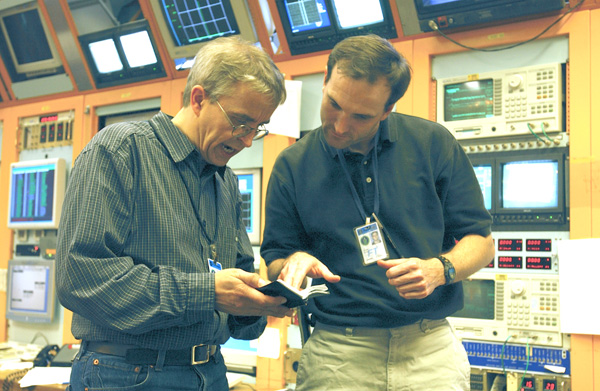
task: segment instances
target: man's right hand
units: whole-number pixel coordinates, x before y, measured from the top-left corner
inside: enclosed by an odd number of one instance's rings
[[[304,252],[297,252],[284,259],[275,260],[269,267],[269,275],[272,277],[276,272],[279,279],[281,279],[298,289],[301,289],[307,277],[316,278],[322,278],[331,283],[336,283],[340,281],[341,277],[332,273],[323,263],[313,256]]]
[[[272,316],[282,318],[286,316],[291,316],[293,311],[284,305],[287,299],[280,297],[275,297],[267,296],[255,289],[269,283],[261,279],[258,274],[244,271],[240,269],[226,269],[215,273],[215,292],[216,302],[215,306],[217,310],[234,315],[245,316]]]

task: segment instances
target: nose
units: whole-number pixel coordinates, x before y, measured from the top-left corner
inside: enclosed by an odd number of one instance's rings
[[[239,141],[240,139],[244,145],[245,148],[248,148],[252,146],[252,143],[254,135],[252,134],[248,134],[248,135],[241,137],[239,137]]]
[[[340,113],[337,117],[336,121],[334,123],[335,133],[342,135],[350,131],[350,123],[349,118],[346,114],[342,113]]]

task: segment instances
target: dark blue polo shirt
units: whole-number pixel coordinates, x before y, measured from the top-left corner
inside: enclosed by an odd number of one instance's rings
[[[365,223],[353,199],[350,186],[342,168],[336,150],[326,144],[320,127],[282,152],[277,159],[269,183],[266,201],[266,223],[261,253],[267,264],[298,251],[308,252],[326,264],[332,272],[341,276],[340,283],[328,285],[332,294],[312,300],[309,308],[318,321],[338,326],[396,327],[413,323],[423,318],[438,319],[448,316],[463,306],[462,283],[439,287],[426,299],[404,300],[387,281],[385,270],[376,265],[364,266],[359,246],[353,229]],[[489,235],[492,220],[484,205],[481,191],[471,165],[462,148],[451,134],[439,124],[416,117],[393,113],[380,126],[379,144],[366,156],[345,152],[345,158],[355,187],[367,215],[373,211],[375,188],[372,155],[376,149],[378,156],[378,179],[380,206],[378,217],[390,233],[398,253],[387,243],[391,258],[408,257],[430,258],[450,249],[455,242],[467,234]]]

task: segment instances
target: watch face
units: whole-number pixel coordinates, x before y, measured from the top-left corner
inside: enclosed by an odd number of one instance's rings
[[[454,267],[450,267],[448,270],[448,276],[452,282],[455,278],[456,276],[456,273]]]

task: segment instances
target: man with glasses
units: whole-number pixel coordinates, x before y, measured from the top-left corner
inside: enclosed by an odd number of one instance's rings
[[[58,234],[57,271],[57,292],[62,305],[73,312],[72,333],[83,342],[73,365],[70,388],[74,391],[93,389],[184,390],[227,391],[226,368],[219,348],[230,336],[240,339],[256,339],[266,327],[266,315],[281,317],[290,315],[284,299],[266,296],[254,289],[266,284],[254,271],[254,255],[242,220],[241,201],[236,176],[226,165],[234,155],[268,133],[265,127],[276,107],[285,100],[284,78],[266,53],[250,44],[234,38],[219,38],[205,45],[200,51],[189,74],[180,111],[173,118],[161,112],[148,121],[129,122],[110,125],[99,132],[78,156],[71,173]]]

